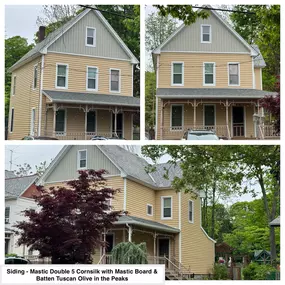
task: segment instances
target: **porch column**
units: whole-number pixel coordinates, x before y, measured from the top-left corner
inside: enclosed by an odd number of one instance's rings
[[[227,131],[229,131],[228,135],[230,138],[229,124],[229,119],[228,108],[229,106],[228,102],[228,98],[226,101],[226,123]]]
[[[106,251],[106,230],[104,227],[103,237],[104,245],[102,249],[102,255],[105,256],[104,259],[104,264],[106,264],[106,255],[105,257]]]
[[[87,121],[88,109],[88,105],[86,105],[85,110],[85,140],[87,140]]]
[[[132,242],[132,227],[127,224],[126,225],[128,228],[128,242]]]
[[[57,108],[57,104],[54,104],[53,107],[53,113],[54,111],[53,116],[53,135],[55,138],[56,130],[56,116]]]
[[[113,112],[115,117],[114,118],[114,133],[117,138],[117,118],[118,110],[116,106],[114,111],[115,112]]]
[[[194,129],[196,129],[196,105],[197,107],[196,103],[196,99],[194,99],[194,105],[193,106],[194,110],[193,114],[194,118]]]
[[[164,110],[163,101],[162,99],[161,101],[161,118],[160,131],[161,141],[163,138],[163,133],[164,119],[164,113],[163,108]],[[171,118],[170,119],[171,121]]]
[[[157,253],[156,254],[156,249],[157,235],[155,231],[154,236],[154,257],[156,257]],[[154,259],[154,261],[155,261],[155,260]]]

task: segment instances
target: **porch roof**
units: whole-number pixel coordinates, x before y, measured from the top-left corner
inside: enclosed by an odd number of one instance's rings
[[[133,216],[132,216],[123,215],[119,217],[119,219],[113,224],[118,225],[124,225],[126,224],[140,226],[146,228],[157,230],[165,232],[174,233],[179,233],[180,231],[179,229],[162,224],[154,221],[148,220],[141,218]]]
[[[277,227],[280,226],[280,216],[279,216],[273,220],[268,224],[273,227]]]
[[[120,106],[135,107],[139,108],[140,104],[140,99],[132,96],[112,95],[101,94],[87,93],[73,92],[61,91],[47,90],[43,90],[43,94],[50,99],[51,103],[59,103],[80,104],[84,104],[105,105]]]
[[[254,89],[230,88],[157,88],[156,96],[161,98],[168,99],[210,99],[208,98],[215,99],[246,99],[244,98],[253,99],[260,99],[266,96],[274,96],[278,94],[276,92],[272,92]]]

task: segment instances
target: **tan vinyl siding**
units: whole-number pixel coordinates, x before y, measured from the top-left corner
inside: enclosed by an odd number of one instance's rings
[[[161,53],[160,57],[159,80],[159,88],[206,88],[203,85],[203,62],[215,62],[216,66],[216,86],[207,86],[207,88],[248,88],[252,89],[252,60],[249,54],[217,54],[195,53],[174,53],[168,52],[166,53]],[[171,66],[174,61],[180,62],[184,62],[184,86],[171,86]],[[240,62],[240,86],[228,86],[228,62]]]
[[[156,214],[155,203],[156,205],[156,200],[155,196],[156,196],[155,190],[137,183],[128,179],[127,180],[127,210],[129,214],[130,215],[150,220],[155,220]],[[153,216],[148,216],[147,213],[147,204],[149,204],[153,205]]]
[[[124,112],[124,138],[128,140],[131,140],[132,138],[133,129],[132,122],[132,113],[128,112]]]
[[[80,20],[70,29],[64,34],[48,48],[48,52],[50,51],[81,54],[85,55],[106,57],[113,58],[118,58],[126,60],[130,60],[130,58],[123,49],[118,42],[101,21],[92,10]],[[96,40],[95,38],[96,46],[94,47],[90,47],[85,45],[86,35],[86,27],[91,27],[96,29]]]
[[[56,63],[68,64],[68,88],[63,91],[74,92],[88,92],[102,94],[123,95],[132,96],[132,64],[126,61],[112,60],[100,58],[62,54],[48,53],[45,57],[44,84],[44,89],[49,90],[63,90],[55,88],[56,78]],[[87,66],[94,66],[99,69],[98,80],[98,91],[86,91],[86,78]],[[109,84],[110,78],[109,73],[110,68],[116,68],[121,70],[121,93],[113,93],[109,92]]]
[[[193,51],[202,52],[200,51],[209,52],[239,52],[248,53],[251,51],[214,15],[211,13],[209,17],[205,19],[198,18],[192,25],[186,26],[174,37],[162,48],[162,51]],[[201,43],[201,24],[211,25],[211,43]]]
[[[181,212],[182,219],[181,223],[182,229],[181,228],[182,240],[181,248],[182,254],[182,264],[187,267],[190,266],[191,273],[198,274],[205,274],[210,273],[213,267],[214,260],[215,254],[215,246],[214,242],[207,237],[201,228],[200,219],[200,198],[194,199],[189,193],[187,194],[181,193],[181,202],[182,214]],[[188,216],[188,204],[190,198],[194,203],[194,223],[189,223]]]
[[[39,99],[39,94],[41,71],[41,57],[39,57],[34,60],[28,63],[14,71],[11,76],[12,80],[10,102],[9,116],[8,135],[9,140],[21,139],[25,136],[30,135],[31,108],[35,108],[36,113],[34,129],[37,131],[38,125]],[[33,90],[33,85],[34,65],[38,63],[38,75],[37,88]],[[12,108],[14,108],[14,122],[13,133],[10,133],[11,111]],[[12,95],[13,90],[13,86],[14,76],[16,76],[16,86],[15,95]]]
[[[262,82],[261,77],[261,68],[256,68],[254,69],[255,79],[255,88],[261,90],[262,90],[262,85],[261,87]]]
[[[87,168],[96,170],[103,169],[107,170],[109,175],[120,175],[120,172],[105,155],[101,152],[97,146],[88,145],[73,145],[66,155],[60,160],[58,164],[46,179],[47,183],[76,179],[78,176],[77,160],[78,150],[82,150],[87,149]]]
[[[159,190],[155,192],[155,218],[157,222],[165,224],[169,226],[178,228],[179,224],[178,225],[179,217],[178,198],[178,193],[177,193],[173,190]],[[161,197],[164,196],[171,196],[172,198],[172,219],[163,219],[161,218],[162,214],[161,210],[162,208],[161,202],[162,203]]]

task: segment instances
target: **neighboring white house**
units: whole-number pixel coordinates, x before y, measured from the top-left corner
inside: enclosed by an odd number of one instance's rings
[[[12,171],[5,171],[5,254],[16,254],[20,256],[30,255],[34,254],[25,246],[18,246],[17,243],[18,237],[15,235],[13,226],[17,222],[25,220],[23,213],[24,210],[29,209],[35,209],[38,207],[32,197],[37,191],[35,183],[38,177],[35,175],[21,177],[17,177]]]

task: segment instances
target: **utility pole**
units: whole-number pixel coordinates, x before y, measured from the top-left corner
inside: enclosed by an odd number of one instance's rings
[[[13,154],[13,150],[10,150],[10,162],[9,160],[10,166],[10,171],[12,171],[12,164]]]

